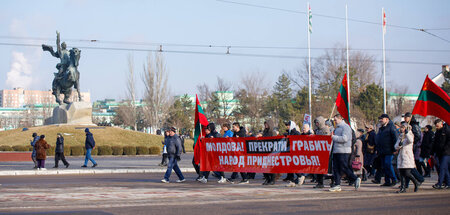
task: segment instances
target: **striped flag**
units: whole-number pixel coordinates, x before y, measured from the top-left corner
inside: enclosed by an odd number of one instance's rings
[[[447,123],[450,123],[450,98],[446,92],[432,81],[427,75],[424,83],[414,107],[412,114],[416,114],[426,117],[424,116],[432,115],[440,118]]]
[[[348,101],[349,99],[348,91],[347,74],[345,74],[343,79],[342,84],[340,87],[338,95],[336,99],[336,105],[337,109],[340,114],[345,120],[348,124],[350,124],[349,111],[349,105]]]
[[[309,5],[308,16],[308,24],[309,28],[308,28],[310,33],[312,33],[312,15],[311,8]]]
[[[194,123],[195,128],[194,135],[194,161],[197,165],[200,161],[200,147],[198,146],[201,138],[205,136],[205,132],[204,130],[207,125],[208,125],[208,121],[205,115],[198,99],[197,94],[196,96],[195,116]]]
[[[383,9],[383,34],[386,34],[386,13],[385,15],[384,7]]]

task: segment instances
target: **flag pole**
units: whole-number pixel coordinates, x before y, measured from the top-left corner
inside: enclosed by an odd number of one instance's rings
[[[307,13],[307,31],[308,37],[307,35],[308,41],[308,65],[309,83],[309,112],[311,118],[312,116],[312,97],[311,93],[312,91],[311,87],[312,83],[311,78],[311,64],[310,45],[310,36],[311,14],[309,2],[307,4],[308,15]]]
[[[382,10],[382,42],[383,60],[383,109],[384,113],[387,113],[386,108],[386,72],[385,55],[385,12],[383,7]]]
[[[348,14],[347,3],[345,8],[346,10],[346,45],[347,63],[347,82],[348,102],[348,111],[349,123],[351,127],[350,120],[351,117],[350,112],[350,104],[351,106],[350,97],[350,82],[349,65],[349,48],[348,31]]]

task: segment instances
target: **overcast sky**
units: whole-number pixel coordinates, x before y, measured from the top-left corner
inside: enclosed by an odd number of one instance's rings
[[[47,44],[55,46],[56,30],[61,32],[62,41],[66,41],[69,47],[78,47],[82,50],[79,68],[81,75],[81,91],[90,91],[92,100],[108,98],[120,99],[125,97],[127,64],[127,56],[132,54],[135,63],[136,77],[138,81],[138,97],[142,96],[143,88],[140,78],[148,51],[89,49],[95,47],[154,50],[160,46],[147,43],[212,45],[221,47],[163,46],[163,51],[177,51],[196,52],[197,54],[165,52],[164,55],[169,73],[169,85],[173,95],[196,93],[196,85],[206,82],[214,87],[217,75],[237,85],[241,74],[258,71],[266,75],[270,89],[283,70],[291,71],[301,67],[304,59],[270,57],[266,58],[234,55],[225,55],[228,46],[232,46],[229,53],[307,57],[307,49],[251,49],[233,48],[233,46],[246,46],[307,47],[307,21],[306,14],[247,6],[213,0],[167,1],[100,1],[0,1],[0,89],[9,89],[20,86],[27,89],[42,90],[50,89],[55,67],[59,60],[37,46],[21,46],[4,44]],[[428,31],[450,41],[450,1],[399,1],[338,1],[320,0],[311,2],[313,17],[313,31],[310,44],[314,48],[331,48],[338,44],[345,45],[345,24],[343,20],[323,17],[316,14],[345,18],[345,4],[348,4],[348,18],[381,23],[381,8],[385,7],[388,24],[405,27],[432,29],[442,29]],[[441,64],[450,64],[450,43],[420,31],[388,26],[386,37],[387,59],[392,62],[423,62],[428,64],[392,63],[387,64],[388,82],[408,86],[410,93],[418,93],[426,75],[434,76],[441,71]],[[349,36],[350,46],[355,49],[364,49],[381,61],[382,34],[380,25],[349,21]],[[239,2],[302,12],[306,11],[307,1],[244,0]],[[106,41],[142,42],[146,45],[106,43]],[[325,49],[312,49],[311,54],[316,58],[324,53]],[[29,40],[29,38],[50,38],[47,40]],[[399,49],[412,49],[421,51],[399,51]],[[381,63],[377,63],[377,71],[381,71]],[[95,39],[99,42],[81,41]],[[218,55],[197,53],[217,53]]]

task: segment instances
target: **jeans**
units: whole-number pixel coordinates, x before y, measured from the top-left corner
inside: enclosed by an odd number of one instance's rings
[[[177,163],[176,157],[174,156],[169,156],[169,164],[168,162],[167,170],[164,176],[164,178],[166,181],[170,181],[169,180],[172,170],[173,169],[181,181],[182,179],[183,181],[184,177]]]
[[[442,185],[445,181],[445,183],[448,187],[450,184],[450,176],[448,166],[449,168],[450,162],[450,156],[448,155],[444,155],[446,156],[440,156],[439,159],[439,176],[438,185]]]
[[[382,155],[381,160],[382,162],[382,166],[384,170],[385,176],[385,183],[387,184],[391,184],[398,181],[397,180],[392,163],[393,155]]]
[[[357,177],[350,168],[350,166],[348,162],[349,160],[350,154],[348,153],[337,153],[333,154],[333,173],[334,181],[335,185],[340,185],[341,183],[341,179],[342,173],[345,173],[347,176],[352,181],[356,181]]]
[[[41,168],[45,168],[45,159],[37,159],[37,163],[39,165],[36,167]]]
[[[33,163],[34,161],[35,168],[38,168],[38,164],[36,159],[36,155],[32,156],[34,155],[31,156]]]
[[[93,159],[91,155],[92,149],[86,149],[86,153],[84,165],[87,166],[89,159],[94,165],[97,164],[95,160]]]

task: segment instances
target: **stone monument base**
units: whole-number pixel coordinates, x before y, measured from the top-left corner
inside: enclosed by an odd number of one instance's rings
[[[84,102],[74,102],[70,104],[64,104],[54,108],[53,111],[53,116],[47,120],[45,124],[64,124],[89,125],[93,125],[92,118],[92,105],[88,102]]]

